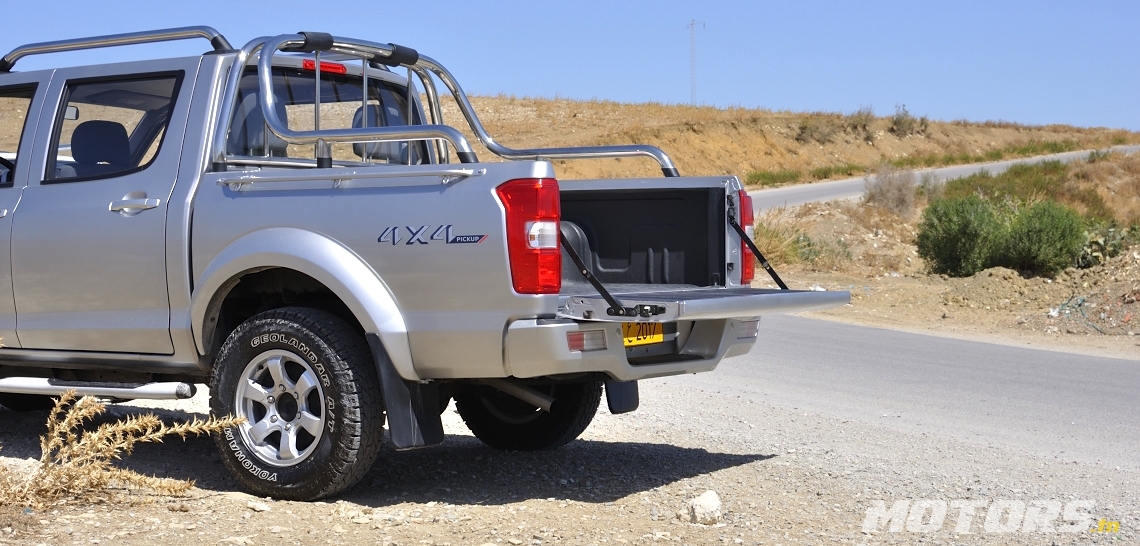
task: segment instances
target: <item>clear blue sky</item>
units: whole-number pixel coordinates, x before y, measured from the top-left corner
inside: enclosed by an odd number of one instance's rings
[[[22,43],[197,24],[214,26],[238,46],[256,36],[310,30],[411,46],[447,65],[469,93],[684,103],[690,101],[690,19],[705,23],[697,32],[697,100],[705,105],[758,107],[797,111],[851,111],[867,105],[883,116],[902,103],[914,114],[938,119],[1003,120],[1034,124],[1058,123],[1140,129],[1140,72],[1137,61],[1140,54],[1140,2],[972,1],[936,2],[909,1],[851,2],[638,1],[484,2],[433,0],[429,2],[262,0],[123,0],[114,2],[32,0],[6,3],[0,49],[5,52]],[[179,44],[108,50],[92,54],[24,59],[17,69],[201,52],[204,41]]]

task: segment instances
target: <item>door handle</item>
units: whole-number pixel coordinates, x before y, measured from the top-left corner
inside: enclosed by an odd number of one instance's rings
[[[159,206],[160,200],[156,198],[138,198],[136,199],[127,199],[112,201],[109,205],[109,211],[116,212],[135,212],[155,208]]]
[[[3,218],[7,216],[8,212],[8,210],[6,209],[0,209],[0,218]]]

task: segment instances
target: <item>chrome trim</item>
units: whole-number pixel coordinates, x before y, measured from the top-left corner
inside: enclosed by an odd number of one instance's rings
[[[367,170],[358,170],[354,168],[323,169],[318,172],[300,171],[292,171],[287,174],[279,174],[245,173],[231,178],[223,177],[216,182],[220,186],[228,186],[236,190],[247,184],[271,182],[290,182],[331,180],[335,188],[347,180],[422,177],[439,177],[441,181],[433,182],[406,183],[401,185],[418,185],[447,184],[457,180],[484,175],[487,169],[433,169],[429,170],[404,168],[393,170],[368,166]]]
[[[99,36],[28,44],[15,48],[0,60],[0,72],[8,72],[20,58],[31,55],[138,44],[198,38],[203,38],[210,41],[216,51],[233,49],[228,40],[216,30],[208,26],[189,26],[157,30]]]
[[[444,124],[441,105],[435,84],[428,72],[421,67],[413,65],[412,69],[420,80],[423,85],[428,104],[428,110],[431,117],[432,124],[440,125]],[[450,163],[450,152],[447,141],[443,140],[435,140],[438,163]]]
[[[276,98],[272,92],[272,60],[275,53],[284,48],[300,46],[305,43],[304,37],[298,34],[279,36],[271,39],[263,45],[258,61],[258,74],[260,89],[261,105],[266,122],[272,132],[289,144],[301,145],[316,144],[320,141],[327,143],[393,140],[419,140],[448,139],[457,150],[474,156],[474,151],[464,136],[457,129],[443,125],[402,126],[368,128],[353,128],[300,131],[291,130],[278,118],[275,106]],[[335,46],[335,41],[333,51],[339,51]]]
[[[239,88],[242,75],[250,57],[261,49],[268,37],[262,36],[247,42],[237,54],[228,72],[221,102],[218,113],[218,124],[215,131],[211,153],[213,166],[213,170],[217,171],[226,163],[227,155],[227,140],[233,116],[234,106]]]

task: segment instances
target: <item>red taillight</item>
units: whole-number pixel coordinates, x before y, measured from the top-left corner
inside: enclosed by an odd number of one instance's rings
[[[321,61],[320,66],[321,72],[325,72],[339,74],[346,74],[347,70],[346,66],[341,64],[335,63],[325,62]],[[302,62],[302,68],[305,70],[315,70],[316,68],[315,60],[305,59]]]
[[[741,190],[739,193],[739,218],[740,224],[750,239],[754,236],[754,215],[752,205],[752,200],[746,191]],[[756,257],[754,256],[746,243],[742,240],[741,245],[741,285],[748,285],[753,281],[755,274]]]
[[[557,294],[561,287],[561,254],[559,229],[560,211],[560,195],[557,181],[553,179],[516,179],[499,186],[496,190],[506,212],[507,243],[514,291],[524,294]]]

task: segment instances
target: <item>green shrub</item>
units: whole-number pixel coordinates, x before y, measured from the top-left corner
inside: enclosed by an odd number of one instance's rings
[[[1108,223],[1089,228],[1084,234],[1084,243],[1077,260],[1077,268],[1089,268],[1104,263],[1107,259],[1117,256],[1132,245],[1140,244],[1140,226],[1135,225],[1130,228],[1120,228],[1113,223]]]
[[[1074,211],[1053,201],[1044,200],[1036,203],[1020,212],[1013,218],[1001,244],[996,246],[990,260],[990,265],[1043,274],[1052,274],[1075,264],[1085,242],[1082,218]]]
[[[1051,200],[1043,200],[1028,206],[1018,206],[1013,199],[999,203],[974,195],[934,199],[926,210],[918,227],[917,242],[918,254],[930,263],[931,271],[955,276],[970,276],[986,268],[1000,266],[1029,273],[1049,275],[1076,264],[1087,242],[1083,219],[1072,209]]]
[[[856,164],[850,163],[846,163],[841,165],[832,165],[814,168],[810,171],[810,175],[814,178],[820,180],[828,179],[838,176],[852,176],[856,174],[860,174],[866,172],[866,167]]]
[[[799,171],[793,170],[779,170],[777,171],[754,171],[748,174],[746,178],[746,183],[750,185],[771,186],[798,181],[802,175]]]
[[[1107,221],[1113,218],[1112,211],[1095,188],[1077,183],[1071,175],[1072,167],[1059,161],[1046,161],[1033,164],[1016,164],[1000,174],[992,175],[986,171],[947,182],[945,192],[946,197],[957,197],[969,195],[980,195],[991,199],[1010,198],[1020,203],[1045,199],[1073,206],[1082,211],[1085,217],[1099,221]]]
[[[918,230],[916,243],[919,255],[929,263],[932,271],[953,276],[970,276],[986,268],[994,242],[1002,238],[1002,224],[992,203],[979,197],[969,196],[934,200],[924,212]]]

